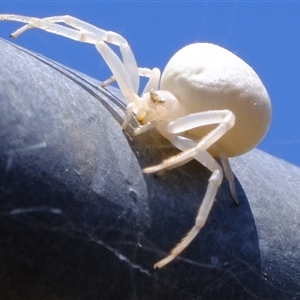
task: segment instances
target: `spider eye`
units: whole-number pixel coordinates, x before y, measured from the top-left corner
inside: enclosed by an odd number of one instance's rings
[[[153,103],[164,103],[167,101],[153,89],[151,89],[150,92],[150,96]]]

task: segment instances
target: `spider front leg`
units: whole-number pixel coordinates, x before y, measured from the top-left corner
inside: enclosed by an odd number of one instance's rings
[[[199,152],[203,151],[207,149],[223,136],[226,132],[232,128],[235,122],[235,116],[231,111],[227,110],[220,110],[218,111],[213,111],[201,112],[188,115],[180,118],[174,121],[170,122],[161,134],[168,138],[172,142],[173,136],[178,135],[192,129],[202,126],[214,124],[218,124],[218,126],[201,139],[195,146],[165,160],[161,164],[151,167],[145,168],[144,171],[146,173],[155,173],[164,170],[168,170],[180,165],[184,164],[192,158]],[[174,144],[175,148],[177,146]]]
[[[145,77],[149,79],[142,93],[142,95],[143,95],[153,89],[154,90],[158,90],[159,82],[161,74],[160,70],[157,68],[150,69],[146,68],[138,68],[138,75],[141,77]],[[102,82],[101,86],[104,87],[105,87],[115,81],[116,81],[116,79],[114,75],[108,79]]]
[[[162,134],[169,139],[174,146],[183,151],[177,155],[165,160],[159,165],[143,169],[147,173],[158,172],[176,167],[184,164],[193,158],[197,160],[211,171],[212,171],[207,190],[198,212],[194,227],[189,232],[175,248],[171,252],[167,257],[155,264],[154,268],[161,268],[170,262],[180,254],[191,242],[196,236],[205,224],[215,198],[217,192],[223,178],[223,174],[222,169],[212,156],[206,150],[221,138],[227,131],[231,129],[235,122],[235,116],[231,111],[225,110],[213,111],[196,113],[178,119],[169,123]],[[210,132],[198,142],[183,136],[179,136],[179,134],[198,127],[212,124],[218,124],[218,126]]]
[[[101,29],[93,25],[68,15],[48,17],[43,19],[29,17],[25,16],[4,14],[0,16],[0,20],[8,20],[28,23],[28,24],[20,28],[10,35],[15,38],[27,30],[35,27],[59,35],[78,41],[97,45],[98,42],[103,42],[112,44],[118,46],[120,50],[124,67],[129,76],[132,88],[135,93],[138,93],[139,83],[139,79],[138,70],[135,58],[126,39],[120,35],[114,32]],[[56,23],[63,23],[69,25],[70,27],[65,26]],[[116,74],[114,74],[117,81],[118,81]]]
[[[167,133],[161,133],[171,141],[174,146],[183,151],[177,155],[165,160],[161,164],[151,167],[146,168],[142,171],[146,173],[153,173],[160,172],[164,170],[169,170],[184,164],[191,160],[191,158],[195,158],[196,153],[199,151],[208,149],[212,145],[228,131],[232,128],[235,122],[235,116],[231,111],[225,110],[218,111],[214,111],[202,112],[188,115],[171,122],[169,124],[166,129]],[[197,143],[193,142],[193,145],[189,142],[190,147],[186,148],[181,148],[181,146],[176,143],[172,135],[181,133],[201,126],[213,124],[219,124],[220,124]],[[239,201],[236,192],[233,173],[226,155],[222,150],[218,148],[219,155],[224,170],[225,176],[229,183],[231,194],[236,204],[239,205]]]
[[[236,205],[238,206],[239,204],[239,200],[236,191],[234,180],[234,176],[231,168],[229,162],[228,158],[221,150],[220,153],[220,157],[222,165],[225,175],[226,179],[228,180],[231,193],[232,196]]]
[[[206,151],[202,151],[193,157],[209,169],[213,173],[209,179],[209,183],[203,200],[198,211],[194,226],[192,228],[187,234],[171,251],[169,255],[155,264],[153,268],[162,268],[176,258],[194,239],[200,231],[205,224],[212,207],[216,194],[221,183],[223,178],[222,170],[220,166],[212,156]],[[178,148],[184,151],[185,150],[192,146],[194,146],[198,143],[190,139],[178,136],[178,137],[173,138],[172,143]]]
[[[7,20],[29,23],[20,28],[10,36],[16,37],[23,33],[27,30],[35,27],[59,35],[78,41],[87,43],[94,44],[113,74],[112,78],[109,82],[116,80],[124,96],[129,102],[124,122],[121,128],[125,129],[128,125],[134,113],[135,113],[143,107],[142,100],[138,95],[139,85],[139,77],[144,76],[149,78],[148,82],[144,90],[143,94],[153,89],[157,89],[160,77],[160,71],[156,68],[152,70],[145,68],[138,68],[135,58],[126,39],[117,33],[110,31],[106,31],[76,18],[69,16],[57,16],[41,19],[18,15],[0,14],[0,21]],[[121,54],[121,58],[106,44],[108,43],[115,45],[119,47]],[[69,26],[66,26],[56,23],[63,23]]]
[[[94,44],[96,45],[98,41],[103,41],[118,46],[120,50],[124,67],[129,76],[132,88],[135,93],[138,93],[139,83],[139,76],[149,77],[149,81],[145,88],[143,93],[147,92],[151,89],[157,89],[160,77],[160,72],[156,67],[152,70],[145,68],[138,68],[136,62],[135,58],[127,41],[127,40],[117,33],[110,31],[106,31],[86,22],[68,15],[62,16],[54,16],[41,19],[28,17],[24,16],[3,14],[4,15],[0,15],[0,20],[11,20],[28,23],[11,34],[11,36],[15,38],[26,31],[35,27],[78,41]],[[104,86],[114,81],[118,81],[117,77],[115,74],[101,85]],[[63,23],[69,25],[71,28],[57,24],[55,23]]]

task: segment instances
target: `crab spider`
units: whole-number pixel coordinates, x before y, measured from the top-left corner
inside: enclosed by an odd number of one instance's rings
[[[240,155],[251,150],[262,140],[268,129],[271,118],[271,103],[266,89],[258,76],[251,67],[233,53],[216,45],[207,43],[197,43],[188,45],[177,52],[167,64],[161,77],[160,72],[156,67],[152,70],[138,67],[134,56],[125,38],[114,32],[104,30],[70,16],[58,16],[41,19],[15,15],[0,15],[0,20],[10,20],[28,23],[13,33],[11,37],[16,37],[31,28],[35,27],[82,42],[94,44],[112,72],[113,76],[104,85],[116,80],[124,96],[128,101],[126,115],[122,128],[126,129],[134,115],[140,124],[134,131],[134,135],[140,134],[154,127],[177,148],[183,152],[164,160],[161,164],[143,169],[145,173],[155,173],[174,168],[184,164],[194,158],[212,172],[204,198],[201,204],[193,227],[165,258],[155,264],[153,268],[160,268],[166,265],[179,255],[193,240],[205,224],[217,193],[219,187],[223,179],[223,171],[228,181],[233,199],[238,204],[233,175],[228,158]],[[148,82],[141,96],[138,95],[139,83],[139,76],[148,77]],[[120,49],[121,60],[107,44],[117,45]],[[214,159],[219,157],[223,167]],[[66,26],[56,23],[64,23]]]

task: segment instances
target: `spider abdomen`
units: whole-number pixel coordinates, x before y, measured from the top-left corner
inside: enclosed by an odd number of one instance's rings
[[[269,96],[261,80],[252,68],[236,55],[225,49],[216,45],[207,43],[195,43],[187,46],[175,53],[168,63],[162,75],[160,88],[171,92],[183,105],[187,114],[206,111],[227,109],[233,112],[236,118],[235,125],[222,137],[217,141],[217,145],[221,147],[228,157],[240,155],[247,152],[256,146],[263,138],[268,130],[271,119],[271,104]],[[200,138],[206,135],[216,125],[209,125],[190,130],[188,133]],[[218,156],[213,149],[209,149],[212,155]]]

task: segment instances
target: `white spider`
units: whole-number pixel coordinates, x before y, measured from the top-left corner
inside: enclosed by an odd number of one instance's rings
[[[153,173],[171,169],[184,164],[193,159],[197,160],[212,172],[206,193],[200,207],[193,227],[168,256],[155,264],[154,268],[161,268],[178,256],[192,241],[206,222],[217,192],[223,178],[223,172],[221,167],[213,157],[219,157],[223,167],[225,175],[229,182],[231,193],[236,203],[238,204],[233,175],[228,158],[246,153],[257,145],[267,132],[271,118],[271,103],[266,89],[258,76],[249,65],[234,54],[225,49],[213,44],[205,43],[197,43],[189,45],[178,51],[169,61],[161,77],[159,69],[138,68],[133,54],[126,40],[117,33],[100,29],[92,25],[70,16],[58,16],[41,19],[15,15],[2,14],[0,20],[14,20],[28,24],[14,32],[11,36],[16,37],[28,29],[35,27],[82,42],[94,44],[113,73],[112,79],[105,81],[104,85],[116,80],[123,94],[128,101],[126,115],[122,128],[126,129],[131,119],[135,115],[140,124],[134,131],[134,136],[154,127],[177,148],[183,152],[164,160],[161,164],[143,169],[145,173]],[[148,76],[149,80],[141,96],[138,96],[139,76]],[[110,43],[119,46],[122,58],[121,60],[106,43]],[[56,23],[63,23],[69,26],[64,26]]]

